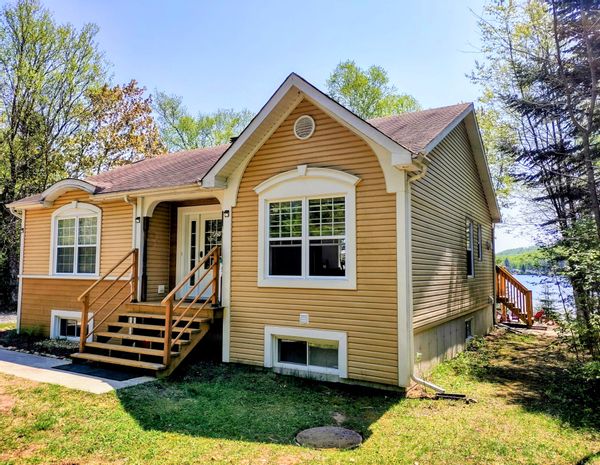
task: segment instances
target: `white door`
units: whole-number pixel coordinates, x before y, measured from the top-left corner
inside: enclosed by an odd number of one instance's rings
[[[179,283],[214,246],[221,245],[222,233],[222,217],[220,211],[208,211],[204,208],[194,207],[180,207],[178,211],[178,254],[177,267],[178,281]],[[185,283],[177,294],[176,298],[182,298],[187,292],[202,276],[211,265],[210,259]],[[189,295],[187,299],[194,299],[210,282],[212,278],[212,272],[209,272]],[[203,293],[201,299],[210,298],[213,286],[209,286]]]

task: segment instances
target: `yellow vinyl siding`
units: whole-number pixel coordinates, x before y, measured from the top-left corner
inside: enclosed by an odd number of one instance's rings
[[[412,185],[412,245],[414,324],[415,330],[422,330],[461,315],[478,310],[490,304],[489,299],[493,294],[493,274],[492,251],[485,246],[492,243],[492,222],[464,124],[460,123],[430,154],[430,163],[426,176]],[[475,276],[467,279],[466,248],[466,218],[472,219],[474,226],[474,249]],[[477,224],[483,226],[483,261],[479,261],[477,255]]]
[[[397,384],[397,329],[396,231],[395,194],[386,194],[383,175],[375,155],[365,142],[308,102],[303,100],[298,106],[257,152],[245,170],[232,216],[231,323],[230,361],[262,365],[263,361],[264,325],[298,327],[299,312],[307,312],[311,316],[308,328],[344,331],[348,333],[348,378],[358,380],[391,384]],[[357,257],[357,290],[331,290],[257,287],[258,248],[258,198],[253,188],[274,175],[294,169],[300,164],[341,170],[362,178],[356,193]],[[294,121],[305,113],[315,118],[316,128],[314,135],[306,141],[296,140],[292,129]]]
[[[23,275],[33,275],[48,276],[50,270],[52,214],[58,208],[75,200],[96,205],[102,210],[100,257],[100,272],[105,273],[121,259],[132,247],[132,207],[123,201],[97,202],[90,201],[88,194],[78,191],[69,191],[56,200],[51,208],[28,210],[25,217],[25,230],[23,256]],[[81,305],[76,299],[95,279],[41,279],[23,278],[21,321],[22,327],[41,326],[47,336],[49,334],[51,310],[68,310],[81,311]],[[114,284],[112,294],[122,285]],[[128,287],[122,293],[123,297],[129,291]]]
[[[169,276],[170,248],[171,240],[170,236],[171,220],[171,208],[169,203],[161,203],[155,209],[153,215],[150,219],[150,223],[148,232],[147,257],[147,301],[161,300],[169,290]],[[165,293],[158,295],[158,285],[165,285]]]
[[[27,210],[26,217],[23,257],[23,274],[28,275],[48,275],[50,268],[52,215],[55,210],[73,201],[77,201],[96,204],[102,211],[101,239],[100,254],[100,273],[106,272],[126,254],[132,247],[132,206],[122,201],[114,201],[99,203],[90,201],[88,195],[79,191],[72,191],[66,193],[56,200],[51,208]]]
[[[39,327],[47,337],[50,331],[51,317],[51,310],[64,310],[81,312],[82,304],[76,300],[87,288],[93,284],[95,280],[40,278],[23,278],[21,328]],[[118,289],[124,285],[120,280],[107,292],[106,297],[102,297],[91,307],[91,313],[102,307],[108,297],[116,293]],[[111,301],[116,303],[122,300],[130,291],[130,286],[125,286]],[[105,281],[92,292],[92,300],[104,289],[114,281]],[[98,319],[101,320],[111,310],[108,304],[101,312]],[[116,321],[116,315],[112,315],[99,330],[104,330],[109,322]]]

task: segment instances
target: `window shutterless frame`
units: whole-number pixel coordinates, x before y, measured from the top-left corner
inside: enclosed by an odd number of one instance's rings
[[[330,276],[312,273],[310,269],[311,257],[311,242],[322,241],[346,241],[346,232],[348,227],[345,212],[346,198],[342,195],[337,196],[305,197],[300,199],[280,200],[269,201],[267,210],[268,220],[268,245],[266,249],[266,261],[265,266],[268,278],[313,279],[346,279],[346,269],[338,276]],[[296,242],[300,242],[301,254],[301,264],[300,275],[292,274],[288,275],[280,274],[272,274],[272,244],[277,242],[289,243],[292,247]],[[327,227],[331,227],[331,234],[324,230],[322,219],[319,223],[319,234],[311,235],[310,204],[314,200],[327,201],[332,200],[332,207],[331,214],[333,219],[337,200],[338,211],[343,211],[343,228],[338,221],[337,231],[333,220]],[[280,205],[290,203],[290,217],[299,212],[294,210],[294,205],[300,204],[300,228],[293,222],[289,225],[290,233],[285,235],[281,233],[275,237],[271,237],[274,228],[282,228],[281,224],[274,224],[272,210],[275,205]],[[339,234],[343,230],[344,234]],[[313,223],[313,227],[317,225]]]
[[[101,210],[94,205],[74,201],[58,209],[52,214],[51,229],[51,255],[49,275],[60,276],[87,277],[95,277],[99,275],[101,234]],[[59,271],[58,267],[59,249],[73,249],[72,267],[71,271]],[[93,263],[94,272],[79,272],[79,262],[84,254],[83,249],[95,249],[95,255],[92,262],[87,262],[88,266]],[[62,226],[63,234],[66,228],[73,228],[72,241],[60,243],[59,239],[63,237],[59,230]],[[93,226],[93,234],[89,230]],[[83,252],[80,258],[80,248]]]
[[[275,287],[323,289],[356,289],[356,186],[361,179],[342,171],[325,168],[311,168],[301,164],[297,169],[281,173],[264,181],[254,189],[258,196],[258,261],[257,286],[262,287]],[[302,203],[302,226],[301,243],[301,269],[299,275],[273,275],[270,271],[270,219],[269,215],[271,203],[298,201]],[[308,214],[310,200],[338,198],[344,197],[344,212],[345,218],[344,235],[310,236]],[[310,256],[310,240],[336,240],[334,236],[344,236],[345,255],[343,260],[339,260],[338,275],[311,275],[309,270]],[[335,250],[334,244],[326,243],[317,244],[315,245],[323,248],[318,251],[321,260],[330,259],[337,253],[341,257],[342,249]],[[322,266],[327,272],[332,267]],[[342,267],[345,274],[340,276]]]

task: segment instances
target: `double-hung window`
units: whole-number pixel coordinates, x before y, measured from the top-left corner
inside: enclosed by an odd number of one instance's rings
[[[99,209],[93,205],[79,204],[74,205],[70,204],[56,211],[53,215],[53,253],[52,274],[89,275],[94,275],[98,273],[99,243],[99,224],[100,216]]]
[[[346,273],[345,254],[346,230],[345,197],[312,198],[287,201],[269,202],[269,276],[326,277],[344,277]]]
[[[355,259],[355,188],[358,178],[342,172],[318,168],[283,173],[265,182],[255,189],[259,195],[259,285],[281,287],[356,288]]]

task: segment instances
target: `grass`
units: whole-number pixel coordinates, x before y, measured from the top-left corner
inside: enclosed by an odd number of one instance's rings
[[[0,323],[0,331],[4,331],[13,330],[17,327],[16,326],[14,322],[9,322],[5,323]]]
[[[0,375],[0,463],[108,464],[112,463],[185,464],[199,463],[234,464],[473,464],[600,464],[600,438],[593,408],[552,394],[548,389],[548,380],[563,373],[566,361],[553,339],[507,334],[491,337],[477,349],[439,366],[430,378],[453,392],[462,392],[478,401],[470,404],[426,399],[400,398],[390,393],[328,385],[280,376],[252,368],[201,363],[189,367],[178,377],[99,396]],[[302,428],[337,423],[358,430],[365,436],[365,444],[351,451],[315,451],[293,445],[294,434]]]

